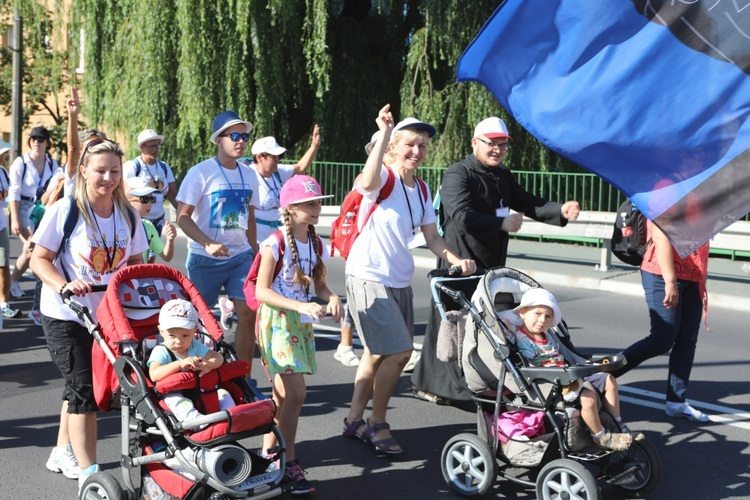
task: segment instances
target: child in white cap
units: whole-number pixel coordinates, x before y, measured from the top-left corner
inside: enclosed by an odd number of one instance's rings
[[[199,316],[194,306],[186,300],[175,299],[167,302],[162,306],[159,316],[159,330],[164,342],[155,347],[148,360],[149,375],[152,381],[157,382],[172,374],[189,370],[196,371],[201,376],[221,366],[224,361],[222,356],[196,340],[194,336],[198,328]],[[203,416],[194,406],[193,402],[183,395],[181,391],[174,391],[164,396],[165,403],[179,421],[196,418]],[[219,388],[218,393],[220,410],[224,410],[235,406],[228,392]]]
[[[141,218],[142,224],[146,233],[149,249],[143,253],[143,263],[154,263],[157,253],[166,262],[170,262],[174,254],[174,241],[177,235],[176,230],[169,220],[164,222],[162,231],[166,240],[166,244],[160,237],[159,231],[148,217],[157,200],[156,194],[157,189],[150,186],[145,180],[139,177],[133,177],[127,180],[128,200]]]
[[[608,373],[600,372],[584,378],[582,386],[577,380],[568,389],[564,389],[564,399],[568,402],[573,402],[580,394],[581,417],[589,429],[596,445],[603,449],[620,451],[627,449],[634,439],[639,440],[645,437],[639,433],[631,433],[621,421],[618,388],[615,378]],[[561,322],[561,312],[553,295],[543,288],[533,288],[524,293],[520,304],[513,311],[521,321],[505,321],[510,324],[520,353],[534,366],[555,367],[565,367],[567,363],[561,350],[556,336],[547,330]],[[600,395],[604,409],[611,414],[621,427],[623,433],[611,433],[601,425],[598,407],[598,397],[595,391]]]

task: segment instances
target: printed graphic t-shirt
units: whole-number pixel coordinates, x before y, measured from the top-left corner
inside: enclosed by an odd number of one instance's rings
[[[135,219],[136,226],[134,236],[131,241],[131,230],[129,226],[129,217],[115,208],[114,214],[107,218],[96,218],[99,227],[87,225],[81,213],[65,248],[54,265],[63,277],[63,266],[71,280],[79,278],[89,281],[96,285],[106,285],[114,273],[126,266],[131,255],[138,254],[147,249],[146,235],[137,217]],[[62,242],[65,221],[70,210],[70,198],[63,198],[47,209],[38,229],[31,238],[34,243],[56,253]],[[62,302],[59,290],[55,290],[45,284],[42,289],[40,311],[46,316],[60,320],[73,321],[83,325],[72,310]],[[77,297],[75,300],[88,308],[96,322],[96,310],[104,292]]]
[[[246,234],[248,223],[249,206],[257,204],[257,178],[248,166],[238,163],[236,169],[230,170],[220,166],[216,158],[211,158],[192,167],[186,175],[180,187],[177,197],[178,201],[195,207],[192,217],[198,227],[208,238],[221,243],[227,247],[229,254],[228,258],[250,249]],[[221,259],[208,254],[201,243],[189,239],[188,250],[192,253],[215,259]]]

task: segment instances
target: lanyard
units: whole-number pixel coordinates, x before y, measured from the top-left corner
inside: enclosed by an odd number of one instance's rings
[[[218,156],[215,158],[216,162],[228,185],[234,199],[243,215],[247,213],[247,209],[246,205],[242,202],[241,198],[238,198],[236,193],[225,172],[218,160]],[[236,162],[237,169],[239,170],[240,177],[240,181],[243,189],[245,188],[244,179],[242,172],[241,165]]]
[[[112,215],[113,219],[113,232],[114,236],[112,249],[110,250],[106,243],[105,237],[100,228],[97,217],[87,199],[88,205],[101,239],[107,259],[108,265],[108,269],[111,273],[113,269],[115,256],[116,256],[117,244],[117,236],[116,223],[117,219],[116,215],[116,206],[114,206]]]
[[[414,177],[415,183],[415,188],[417,191],[420,202],[421,210],[421,217],[418,224],[415,224],[414,221],[412,210],[408,194],[406,190],[405,185],[402,178],[401,181],[402,189],[404,193],[409,211],[410,215],[410,221],[412,226],[412,230],[415,235],[416,231],[416,228],[421,225],[425,215],[424,202],[422,199],[421,188],[418,181],[416,177]]]
[[[153,165],[156,167],[156,172],[157,172],[156,176],[153,175],[148,164],[146,162],[141,155],[141,160],[139,161],[142,161],[148,175],[152,182],[154,187],[157,187],[158,175],[159,168],[158,167],[158,160],[155,161],[157,162]],[[165,185],[166,183],[166,179],[165,177],[164,184]]]
[[[267,201],[271,201],[272,206],[270,208],[266,208],[267,210],[277,208],[280,206],[280,188],[282,187],[276,185],[276,181],[273,173],[271,176],[272,183],[269,183],[263,175],[259,173],[260,177],[268,189],[269,197]],[[276,199],[270,198],[272,194]],[[267,206],[267,203],[264,203],[264,206]]]

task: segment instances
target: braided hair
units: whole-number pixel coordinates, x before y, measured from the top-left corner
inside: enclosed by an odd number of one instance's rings
[[[295,237],[292,230],[291,215],[287,207],[280,209],[284,224],[292,256],[292,261],[295,271],[293,282],[307,288],[311,285],[313,280],[325,279],[326,273],[326,269],[320,251],[320,247],[317,234],[313,225],[308,225],[308,240],[313,247],[316,257],[316,263],[312,270],[312,278],[306,275],[299,264],[300,260]]]

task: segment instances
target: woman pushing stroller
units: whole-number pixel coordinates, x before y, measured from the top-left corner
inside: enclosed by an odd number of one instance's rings
[[[562,353],[555,335],[548,332],[550,327],[558,324],[561,319],[561,312],[553,295],[543,288],[533,288],[524,293],[520,305],[514,309],[501,314],[501,318],[510,328],[520,353],[532,366],[553,367],[564,367],[568,362]],[[640,433],[631,433],[621,420],[618,387],[616,380],[610,373],[598,372],[573,383],[563,388],[563,399],[569,404],[579,399],[581,407],[581,417],[589,429],[593,440],[598,447],[608,450],[619,451],[627,449],[634,440],[641,440],[645,437]],[[610,432],[602,425],[599,415],[598,404],[600,394],[604,410],[610,413],[621,428],[621,433]]]

